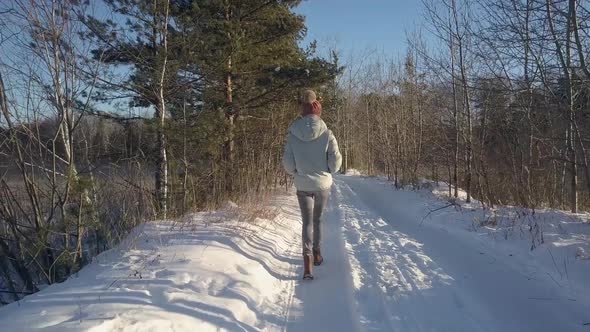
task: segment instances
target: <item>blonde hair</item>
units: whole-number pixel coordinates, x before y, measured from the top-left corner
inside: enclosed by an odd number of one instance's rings
[[[301,103],[304,104],[311,104],[317,100],[317,98],[316,94],[313,90],[309,89],[305,90],[304,90],[301,97]]]

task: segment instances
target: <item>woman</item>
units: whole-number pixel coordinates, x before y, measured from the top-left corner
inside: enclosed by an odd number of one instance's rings
[[[301,113],[302,117],[294,121],[290,127],[284,152],[283,163],[286,172],[294,176],[294,182],[301,211],[303,226],[302,233],[304,268],[303,280],[312,280],[312,253],[313,255],[313,264],[317,266],[324,262],[321,253],[321,220],[322,212],[328,200],[332,183],[332,174],[340,169],[342,158],[335,137],[320,117],[322,108],[313,90],[305,90],[301,99]]]

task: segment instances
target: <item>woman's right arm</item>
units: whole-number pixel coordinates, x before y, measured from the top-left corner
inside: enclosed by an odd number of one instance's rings
[[[340,153],[336,139],[332,132],[330,130],[329,134],[329,138],[327,155],[328,167],[331,173],[335,173],[340,170],[342,162],[342,157]]]

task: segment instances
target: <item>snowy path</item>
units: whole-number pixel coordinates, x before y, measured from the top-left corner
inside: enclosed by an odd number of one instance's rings
[[[315,278],[312,282],[297,280],[295,288],[294,301],[291,305],[291,313],[286,330],[295,332],[326,331],[357,331],[361,329],[356,308],[350,266],[344,240],[341,231],[342,226],[335,204],[331,203],[325,212],[325,219],[323,245],[323,255],[326,259],[320,267],[314,267],[313,273]],[[300,245],[295,254],[301,263]],[[299,265],[297,272],[301,273],[303,266]]]
[[[163,222],[148,223],[140,227],[118,248],[105,253],[66,282],[51,286],[19,302],[0,308],[0,331],[166,331],[408,331],[573,331],[590,332],[590,261],[575,260],[575,247],[588,244],[588,224],[560,220],[557,232],[547,228],[544,246],[530,253],[526,237],[510,241],[494,238],[484,231],[472,231],[467,226],[479,211],[440,210],[422,224],[422,217],[432,208],[445,203],[426,191],[400,191],[381,179],[348,176],[338,176],[325,215],[323,251],[325,263],[314,269],[315,281],[301,281],[302,264],[300,239],[301,223],[295,195],[278,195],[270,204],[281,212],[274,220],[243,221],[235,209],[196,214],[179,223]]]

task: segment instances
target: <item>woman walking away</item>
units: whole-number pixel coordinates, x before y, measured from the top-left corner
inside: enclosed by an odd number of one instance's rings
[[[283,157],[283,164],[286,171],[294,177],[294,183],[297,190],[297,196],[301,211],[303,225],[302,232],[304,267],[304,280],[312,280],[312,253],[313,255],[313,264],[317,266],[324,262],[321,253],[321,219],[323,210],[328,200],[332,183],[332,174],[340,170],[342,159],[335,137],[320,117],[322,109],[320,102],[316,98],[316,94],[311,90],[305,90],[301,99],[301,117],[294,121],[290,126]]]

